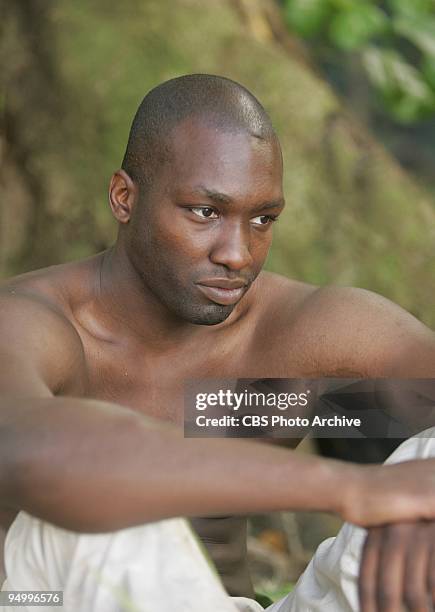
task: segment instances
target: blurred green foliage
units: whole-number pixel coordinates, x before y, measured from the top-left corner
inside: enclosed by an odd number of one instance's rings
[[[271,604],[270,603],[276,602],[285,597],[293,590],[294,584],[290,582],[282,584],[279,588],[272,590],[266,590],[264,594],[256,594],[256,600],[264,607]]]
[[[376,89],[389,115],[399,122],[407,124],[435,114],[435,0],[284,0],[286,22],[292,31],[324,47],[329,47],[341,53],[358,54],[370,80]]]

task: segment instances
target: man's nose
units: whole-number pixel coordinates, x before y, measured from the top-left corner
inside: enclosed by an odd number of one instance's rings
[[[210,253],[210,260],[216,264],[223,265],[229,269],[234,270],[240,270],[253,264],[253,259],[250,250],[250,233],[249,228],[245,228],[239,223],[231,223],[222,228]]]

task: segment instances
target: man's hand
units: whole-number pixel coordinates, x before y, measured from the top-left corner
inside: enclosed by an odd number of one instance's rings
[[[435,519],[435,458],[406,461],[391,465],[374,465],[359,467],[353,471],[352,480],[340,500],[341,506],[339,513],[346,521],[365,527],[381,526],[390,523],[404,522]]]
[[[430,612],[434,609],[435,599],[435,521],[422,521],[418,522],[382,526],[369,529],[362,555],[359,579],[359,589],[361,612],[399,612],[403,607],[410,612]]]

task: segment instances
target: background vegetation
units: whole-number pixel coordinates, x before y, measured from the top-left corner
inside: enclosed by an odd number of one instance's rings
[[[129,0],[110,7],[101,0],[67,2],[63,0],[23,0],[5,4],[2,37],[2,188],[0,250],[2,276],[83,256],[105,248],[114,239],[115,229],[105,200],[110,173],[120,164],[132,116],[146,90],[163,80],[186,72],[211,72],[235,78],[254,92],[269,110],[282,142],[285,160],[285,186],[288,208],[277,228],[277,237],[268,266],[275,271],[315,283],[330,282],[368,287],[395,300],[427,322],[435,326],[433,302],[435,207],[429,184],[409,177],[342,101],[333,90],[341,74],[345,76],[349,53],[377,53],[379,57],[393,51],[412,67],[406,73],[425,86],[425,103],[418,96],[409,102],[408,90],[418,94],[419,88],[405,87],[402,98],[384,94],[389,112],[400,120],[413,121],[431,112],[433,96],[429,67],[433,56],[407,13],[406,2],[388,2],[390,14],[384,13],[384,3],[322,0],[288,0],[281,6],[271,0],[224,0],[216,3],[203,0]],[[396,45],[405,37],[423,51],[417,68]],[[307,21],[303,7],[317,8],[318,14]],[[335,52],[335,83],[327,69]],[[309,47],[301,43],[294,32],[310,37]],[[414,3],[428,12],[430,3],[422,0]]]
[[[322,64],[327,60],[334,62],[340,73],[340,62],[349,60],[349,54],[353,54],[353,59],[359,61],[369,80],[377,91],[387,113],[401,123],[412,123],[423,118],[433,116],[435,109],[435,6],[433,0],[386,0],[381,2],[372,0],[283,0],[284,14],[290,28],[311,42],[315,54]]]

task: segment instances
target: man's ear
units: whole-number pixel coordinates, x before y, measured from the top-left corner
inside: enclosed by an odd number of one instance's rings
[[[110,182],[109,191],[109,203],[114,216],[119,223],[125,224],[129,222],[132,214],[133,209],[138,197],[138,188],[128,174],[122,169],[120,169],[113,174]]]

